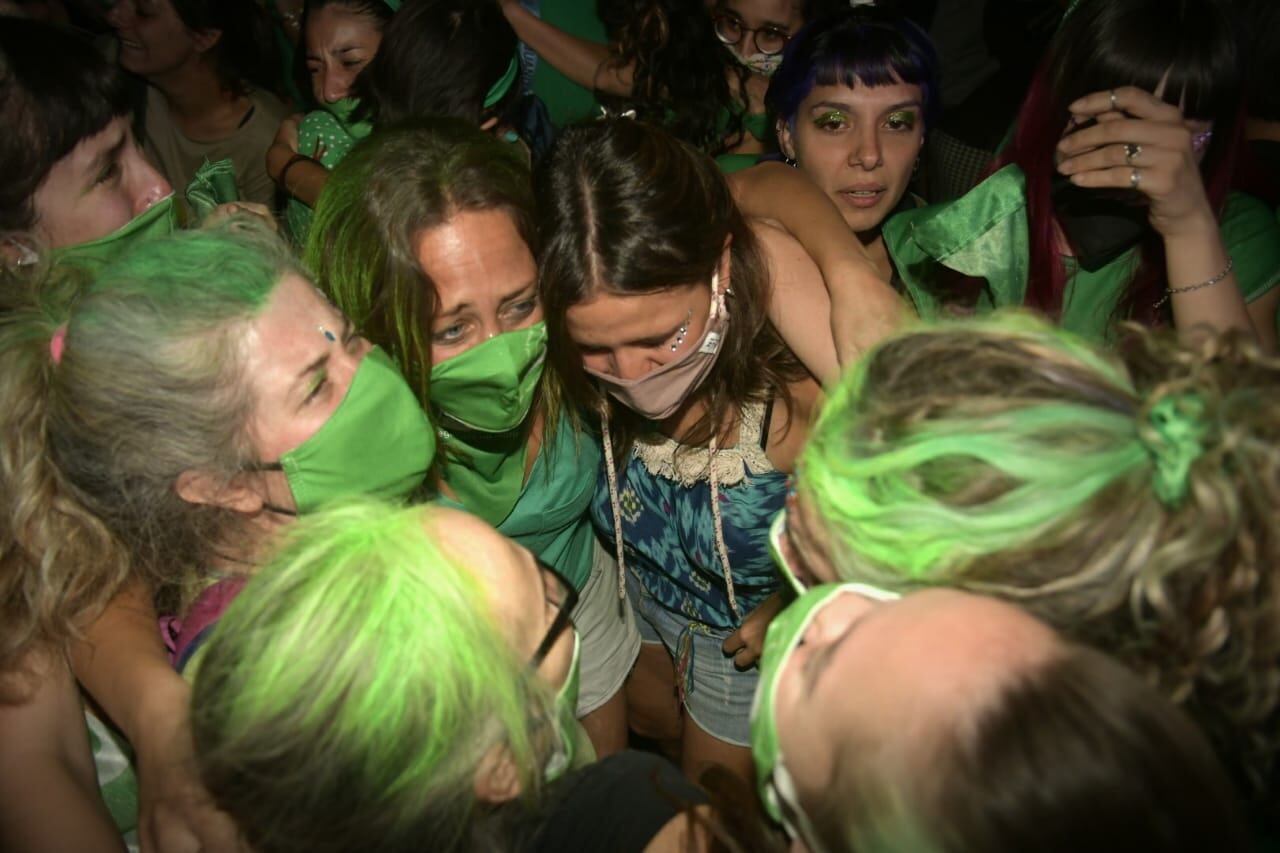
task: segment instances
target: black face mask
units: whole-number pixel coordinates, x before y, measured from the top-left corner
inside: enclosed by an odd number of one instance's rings
[[[1051,198],[1057,220],[1073,250],[1079,267],[1089,272],[1096,272],[1139,244],[1149,231],[1148,210],[1145,197],[1135,191],[1119,191],[1084,188],[1072,184],[1067,176],[1056,173],[1051,188]]]

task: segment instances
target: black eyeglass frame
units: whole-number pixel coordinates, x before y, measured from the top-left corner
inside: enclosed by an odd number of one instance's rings
[[[572,626],[571,615],[579,600],[579,594],[575,587],[554,567],[540,559],[535,557],[536,562],[541,572],[552,576],[558,581],[565,594],[565,598],[560,604],[556,615],[530,661],[530,667],[535,670],[540,666],[563,631]]]
[[[718,40],[723,44],[730,46],[735,46],[741,43],[749,33],[755,36],[756,45],[760,52],[768,56],[775,56],[782,53],[793,36],[772,26],[753,28],[747,27],[741,19],[734,15],[723,12],[718,12],[712,15],[713,29]],[[772,34],[782,39],[782,44],[775,50],[766,50],[760,45],[759,36],[762,32]],[[737,39],[727,40],[721,33],[720,26],[721,21],[730,21],[739,32]]]

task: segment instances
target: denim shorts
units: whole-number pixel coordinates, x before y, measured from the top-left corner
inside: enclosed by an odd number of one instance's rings
[[[689,617],[670,611],[655,600],[629,570],[627,578],[627,591],[636,615],[641,641],[647,644],[661,643],[672,657],[676,672],[676,688],[686,713],[700,728],[720,740],[735,746],[750,748],[749,716],[758,680],[758,670],[754,665],[743,672],[735,667],[732,656],[725,655],[721,648],[724,640],[737,629],[716,629],[692,621]]]

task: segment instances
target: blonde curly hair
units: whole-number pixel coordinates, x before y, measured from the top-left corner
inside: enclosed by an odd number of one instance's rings
[[[1016,602],[1067,635],[1116,655],[1198,718],[1229,762],[1257,777],[1274,759],[1274,716],[1280,691],[1280,600],[1275,573],[1280,565],[1280,362],[1239,336],[1205,337],[1192,346],[1179,343],[1171,333],[1126,326],[1114,352],[1107,354],[1029,314],[1012,313],[912,330],[878,346],[834,389],[802,458],[798,489],[830,534],[832,564],[841,577],[903,590],[943,584]]]

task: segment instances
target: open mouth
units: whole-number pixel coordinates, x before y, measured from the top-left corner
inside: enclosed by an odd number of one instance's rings
[[[862,208],[872,207],[879,203],[885,192],[884,188],[874,189],[842,190],[839,195],[845,202],[855,207]]]
[[[118,36],[121,47],[134,50],[142,50],[143,46],[141,43],[129,40]]]

